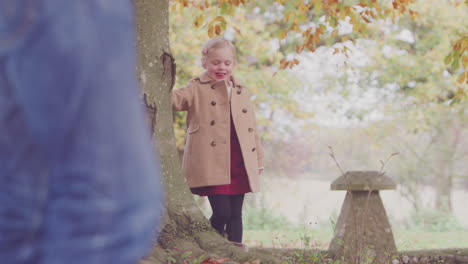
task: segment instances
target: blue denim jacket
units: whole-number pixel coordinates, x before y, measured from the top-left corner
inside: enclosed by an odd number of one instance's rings
[[[133,264],[147,253],[154,241],[162,209],[159,162],[154,153],[148,127],[139,101],[136,77],[136,50],[132,3],[128,0],[84,0],[74,1],[52,0],[0,0],[0,264],[30,263],[53,264]]]

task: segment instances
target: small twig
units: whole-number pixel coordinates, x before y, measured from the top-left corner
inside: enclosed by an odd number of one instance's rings
[[[333,151],[333,148],[330,146],[327,147],[330,149],[330,154],[329,154],[332,158],[334,161],[336,165],[340,171],[343,177],[345,175],[339,164],[336,159]]]

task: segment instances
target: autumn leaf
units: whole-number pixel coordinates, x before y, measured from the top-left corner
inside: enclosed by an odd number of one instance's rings
[[[200,15],[195,18],[193,23],[196,28],[199,28],[203,23],[204,19],[204,15],[202,14]]]
[[[296,53],[300,54],[303,50],[304,49],[304,45],[296,45]]]
[[[447,65],[451,63],[453,59],[453,57],[452,53],[450,53],[445,57],[444,62],[446,65]]]
[[[463,68],[468,68],[468,56],[463,56],[462,58],[462,62]]]
[[[283,59],[280,60],[280,69],[285,69],[287,66],[287,60],[283,58]]]
[[[468,71],[466,71],[462,73],[457,80],[458,83],[461,84],[465,83],[468,84]]]
[[[217,17],[212,20],[214,21],[218,21],[223,22],[224,21],[225,23],[225,18],[222,16],[217,16]]]
[[[295,23],[294,22],[290,29],[292,31],[296,31],[294,32],[300,33],[301,32],[297,24]]]
[[[220,26],[221,25],[215,25],[215,33],[216,35],[220,35],[222,31],[222,30]]]
[[[208,35],[210,38],[214,37],[214,29],[213,25],[210,25],[208,31]]]
[[[331,36],[333,38],[335,38],[338,34],[338,29],[337,31],[336,29],[332,31]]]
[[[463,88],[459,87],[456,92],[450,105],[452,105],[456,103],[460,102],[467,99],[468,97],[468,90],[464,90]]]
[[[409,10],[409,13],[412,20],[414,20],[418,18],[419,17],[419,13],[415,11],[411,10]]]
[[[239,28],[235,27],[232,28],[236,31],[235,32],[241,36],[242,36],[242,34]]]
[[[284,37],[285,39],[288,33],[288,31],[281,31],[280,30],[279,35],[280,40],[284,39]]]
[[[371,22],[364,14],[363,16],[361,12],[361,17],[366,23],[370,23]]]

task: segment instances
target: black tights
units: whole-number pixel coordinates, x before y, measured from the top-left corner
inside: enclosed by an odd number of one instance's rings
[[[210,218],[210,222],[213,228],[217,230],[221,235],[227,234],[229,242],[230,241],[241,243],[242,241],[243,226],[242,225],[242,209],[244,197],[244,194],[237,195],[209,195],[208,197],[213,213],[212,217]]]

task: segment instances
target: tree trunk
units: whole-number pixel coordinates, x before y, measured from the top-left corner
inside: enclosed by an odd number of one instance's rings
[[[202,213],[195,201],[186,184],[181,168],[175,143],[170,95],[175,81],[175,63],[170,51],[168,25],[168,0],[134,0],[136,12],[138,59],[138,74],[143,93],[143,97],[151,122],[157,150],[160,154],[161,166],[166,194],[166,212],[157,244],[151,254],[142,263],[166,263],[172,258],[177,259],[177,263],[183,262],[180,258],[190,259],[201,258],[216,255],[242,261],[250,259],[260,258],[269,262],[277,262],[268,255],[255,254],[251,253],[247,254],[216,233]]]
[[[452,203],[451,199],[452,187],[452,179],[451,175],[447,172],[446,173],[447,168],[445,168],[438,179],[437,180],[437,184],[435,185],[436,189],[436,198],[435,205],[436,209],[440,211],[445,213],[452,214]]]
[[[453,214],[452,202],[451,198],[453,186],[453,176],[455,163],[457,152],[461,142],[461,128],[455,127],[450,132],[448,136],[451,143],[440,152],[446,154],[441,157],[442,162],[440,173],[441,177],[436,181],[436,208],[441,211],[446,213]]]

